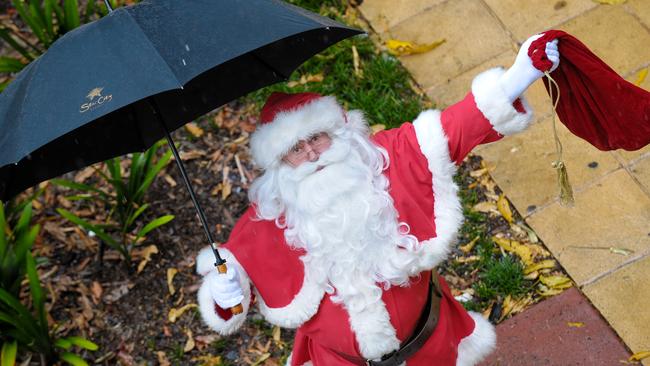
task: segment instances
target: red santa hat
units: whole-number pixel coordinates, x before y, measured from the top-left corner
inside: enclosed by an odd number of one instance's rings
[[[299,141],[307,138],[316,133],[333,131],[345,125],[346,121],[345,112],[333,96],[324,96],[314,93],[302,93],[290,94],[278,92],[274,92],[267,100],[260,114],[260,123],[251,137],[251,151],[253,159],[258,166],[264,169],[272,167],[279,163],[284,155]]]

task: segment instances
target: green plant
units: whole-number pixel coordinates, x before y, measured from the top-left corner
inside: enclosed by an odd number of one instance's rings
[[[498,259],[492,259],[487,262],[479,275],[480,281],[474,287],[477,295],[483,299],[489,299],[498,296],[504,297],[508,295],[515,297],[524,293],[528,290],[528,286],[524,277],[522,264],[517,260],[508,255]]]
[[[54,348],[69,344],[66,350],[73,344],[91,350],[98,349],[94,343],[78,337],[59,338],[53,343],[48,326],[45,308],[45,299],[36,268],[36,263],[31,254],[31,249],[40,229],[39,225],[31,225],[32,217],[32,199],[20,202],[13,202],[10,208],[6,209],[0,201],[0,341],[2,345],[0,356],[0,365],[14,365],[18,349],[23,348],[39,353],[45,362],[53,361],[59,358],[73,365],[86,365],[85,361],[75,354],[66,351],[59,353]],[[20,302],[20,293],[21,283],[26,275],[28,280],[33,311],[36,315]],[[13,211],[20,211],[20,215],[16,215]],[[10,219],[15,215],[15,220]]]
[[[289,93],[314,92],[326,95],[334,95],[348,109],[361,109],[370,124],[383,124],[387,128],[396,127],[406,121],[412,121],[421,111],[426,102],[425,97],[419,95],[414,91],[409,74],[395,57],[378,50],[369,37],[357,36],[340,42],[328,48],[306,62],[293,73],[288,83],[281,83],[264,88],[245,97],[245,101],[251,102],[260,107],[272,92],[277,91]],[[313,11],[319,11],[323,15],[328,16],[345,23],[346,2],[338,0],[317,1],[313,0],[292,0],[288,2]],[[309,76],[322,76],[322,81],[308,82]],[[354,65],[358,60],[358,68]]]
[[[132,154],[128,176],[124,176],[122,172],[122,158],[113,158],[105,162],[107,173],[99,169],[94,169],[98,174],[112,189],[104,190],[91,185],[84,184],[62,179],[52,179],[54,184],[81,191],[84,193],[66,197],[71,200],[93,200],[102,203],[109,213],[103,223],[99,224],[92,223],[62,208],[58,208],[57,212],[68,220],[94,233],[105,243],[121,253],[126,260],[130,262],[132,249],[151,231],[167,223],[173,219],[174,215],[164,215],[154,219],[140,227],[138,220],[145,211],[149,208],[149,204],[144,202],[145,195],[155,178],[171,159],[171,150],[167,150],[156,160],[156,152],[165,143],[161,140],[145,152]]]

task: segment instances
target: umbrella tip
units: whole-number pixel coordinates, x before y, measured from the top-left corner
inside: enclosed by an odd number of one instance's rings
[[[110,0],[104,0],[104,2],[109,12],[109,13],[113,11],[113,9],[109,1]]]

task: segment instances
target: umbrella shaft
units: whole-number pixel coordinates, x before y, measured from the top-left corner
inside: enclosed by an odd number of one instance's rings
[[[165,131],[167,142],[171,149],[178,167],[180,171],[186,187],[189,193],[197,212],[208,240],[210,244],[216,259],[216,265],[220,265],[226,262],[224,261],[218,253],[215,241],[213,240],[204,212],[195,195],[195,193],[188,177],[184,166],[170,134],[162,121],[160,121]],[[158,116],[159,116],[158,111],[156,111]]]

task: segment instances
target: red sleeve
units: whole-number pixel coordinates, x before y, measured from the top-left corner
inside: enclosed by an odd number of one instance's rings
[[[456,164],[460,164],[470,151],[477,145],[496,141],[504,137],[493,129],[489,121],[477,107],[472,93],[468,93],[464,99],[442,111],[441,116],[441,123],[448,142],[450,157]]]

